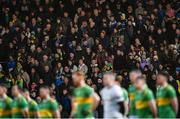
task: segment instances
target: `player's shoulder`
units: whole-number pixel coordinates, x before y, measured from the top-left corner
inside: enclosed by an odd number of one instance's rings
[[[13,100],[9,97],[8,97],[5,99],[6,103],[11,103]]]
[[[173,86],[169,84],[166,88],[168,90],[174,90],[174,87]]]
[[[49,103],[57,103],[57,102],[54,98],[50,98],[49,101]]]
[[[35,106],[36,104],[37,106],[37,102],[35,100],[31,100],[31,102],[30,103]]]

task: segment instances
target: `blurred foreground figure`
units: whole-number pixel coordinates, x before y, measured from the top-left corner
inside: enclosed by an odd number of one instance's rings
[[[12,94],[14,98],[12,105],[12,118],[28,118],[29,114],[28,116],[28,104],[25,98],[21,95],[19,87],[16,85],[14,86],[13,86],[12,90]]]
[[[124,99],[125,101],[123,94],[123,90],[120,86],[115,83],[115,75],[112,73],[108,73],[103,76],[103,83],[105,87],[104,87],[100,93],[101,95],[104,107],[104,118],[123,118],[122,110],[124,110]]]
[[[152,91],[148,88],[146,84],[145,77],[141,76],[139,78],[138,76],[135,82],[135,85],[137,90],[135,94],[135,100],[134,98],[135,104],[136,114],[138,118],[157,118],[157,110],[156,105]]]
[[[39,117],[38,108],[38,104],[36,103],[37,102],[32,99],[31,98],[28,90],[24,90],[23,94],[26,99],[27,103],[28,101],[29,116],[31,118],[38,118]]]
[[[0,85],[0,118],[11,118],[11,109],[12,99],[10,98],[6,95],[7,91],[7,89],[5,85],[1,84]]]
[[[126,89],[122,87],[121,88],[123,92],[124,100],[124,110],[123,114],[124,112],[124,117],[127,118],[129,111],[129,102],[128,93]],[[121,86],[122,82],[122,80],[124,80],[122,76],[117,76],[116,79],[117,84]]]
[[[157,97],[156,101],[157,99],[158,111],[158,117],[161,118],[176,118],[176,114],[178,113],[178,102],[175,89],[170,85],[168,84],[169,74],[166,72],[159,72],[157,76],[157,83],[159,86],[157,92],[157,96],[155,97]]]
[[[133,70],[129,73],[129,77],[131,82],[131,84],[128,89],[129,97],[129,117],[132,118],[136,118],[137,117],[135,107],[135,103],[134,102],[136,89],[135,85],[135,81],[137,78],[138,77],[142,75],[141,71],[139,70],[135,70],[137,69]]]
[[[41,102],[39,105],[39,110],[40,118],[60,118],[60,115],[59,108],[58,104],[54,98],[53,100],[50,96],[50,91],[49,87],[45,86],[44,86],[40,88],[40,92]]]
[[[71,117],[76,118],[94,118],[93,110],[95,110],[98,105],[100,99],[98,95],[96,94],[92,88],[85,84],[85,74],[83,72],[79,71],[75,72],[72,76],[73,80],[73,83],[75,86],[76,87],[73,93],[72,104],[72,112]]]

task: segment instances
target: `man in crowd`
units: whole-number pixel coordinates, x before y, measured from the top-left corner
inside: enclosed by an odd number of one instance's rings
[[[135,104],[135,108],[136,114],[138,118],[157,118],[157,110],[156,105],[152,91],[147,87],[146,80],[144,76],[140,76],[139,78],[138,76],[135,82],[135,85],[137,90],[135,94],[135,100],[134,98]]]
[[[7,89],[5,85],[4,84],[0,84],[0,118],[11,118],[11,109],[12,105],[11,107],[12,101],[13,100],[9,97],[8,97],[6,93],[7,93]]]
[[[28,90],[24,90],[23,94],[25,98],[28,103],[29,115],[30,118],[38,118],[39,116],[38,108],[38,104],[36,103],[37,102],[32,99],[31,98]]]
[[[60,115],[59,108],[58,104],[54,98],[53,100],[50,96],[50,91],[49,87],[46,86],[42,86],[40,89],[40,95],[41,101],[39,105],[39,110],[40,118],[58,118],[56,119],[60,118]]]
[[[169,74],[167,72],[163,71],[161,72],[159,72],[157,76],[157,83],[159,86],[158,88],[156,97],[158,109],[158,117],[161,118],[176,118],[176,114],[178,113],[178,102],[175,89],[170,85],[168,84]]]
[[[14,98],[14,99],[12,103],[12,117],[15,118],[28,118],[29,116],[28,108],[28,104],[25,98],[22,96],[20,91],[21,91],[19,87],[16,85],[12,87],[12,94]]]
[[[135,95],[136,91],[135,82],[137,78],[138,77],[142,75],[141,71],[136,69],[137,70],[132,70],[129,74],[129,79],[130,77],[131,84],[128,89],[130,103],[129,106],[130,106],[129,113],[129,117],[131,118],[135,118],[136,116],[135,103],[134,104]]]
[[[123,91],[122,88],[115,83],[115,74],[111,73],[108,73],[103,76],[103,83],[105,87],[102,89],[100,93],[102,98],[104,109],[104,118],[121,118],[123,117],[122,110],[124,110],[124,100],[125,100],[123,95]]]
[[[94,116],[93,112],[96,108],[98,105],[100,99],[98,95],[95,93],[93,89],[85,84],[85,75],[83,71],[78,71],[74,73],[73,73],[72,77],[73,79],[73,83],[76,88],[75,88],[73,92],[72,103],[72,112],[71,117],[78,118],[94,118]]]

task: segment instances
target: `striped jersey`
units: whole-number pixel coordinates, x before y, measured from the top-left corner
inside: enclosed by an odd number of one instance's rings
[[[22,97],[21,95],[17,97],[13,100],[12,105],[12,117],[15,118],[23,118],[24,117],[23,114],[23,110],[27,108],[28,108],[28,104],[26,100],[23,96]]]
[[[39,111],[38,110],[38,106],[36,102],[32,99],[28,101],[29,117],[31,118],[35,118],[35,112]]]
[[[135,106],[134,102],[136,90],[136,87],[134,85],[130,85],[129,89],[128,87],[129,100],[130,104],[129,115],[132,116],[136,116]]]
[[[59,107],[57,101],[55,99],[50,98],[42,100],[40,104],[39,105],[39,110],[40,118],[54,118],[54,112],[58,111]]]
[[[74,111],[73,109],[74,115],[72,115],[76,118],[92,118],[93,116],[93,110],[92,112],[93,106],[93,99],[92,97],[93,93],[93,89],[88,86],[83,86],[85,87],[80,87],[75,89],[73,93],[73,98],[74,96],[73,103],[74,107],[75,105]]]
[[[138,118],[153,118],[153,114],[148,104],[148,102],[154,99],[154,97],[152,92],[148,87],[144,87],[146,88],[141,91],[136,91],[135,96],[135,104],[136,114]]]
[[[9,97],[7,96],[3,98],[0,98],[0,118],[11,118],[11,109],[12,105],[11,107],[12,101],[13,100]]]
[[[170,101],[172,101],[170,100],[176,97],[176,92],[174,88],[170,85],[169,85],[165,87],[159,87],[157,91],[156,98],[156,100],[158,108],[158,117],[161,118],[175,118],[176,116],[176,114],[172,106]]]

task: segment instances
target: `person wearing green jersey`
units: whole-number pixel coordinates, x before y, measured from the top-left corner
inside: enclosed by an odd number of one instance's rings
[[[35,100],[31,99],[30,95],[28,90],[24,90],[23,94],[25,98],[28,103],[29,115],[30,118],[38,118],[39,116],[39,114],[38,109],[39,111],[38,105]]]
[[[56,100],[51,98],[50,95],[50,90],[48,86],[42,86],[40,89],[40,95],[41,101],[39,105],[39,112],[40,118],[58,118],[56,119],[60,118],[60,115],[59,106]]]
[[[176,118],[176,114],[178,113],[178,102],[175,89],[170,85],[168,83],[169,76],[168,72],[164,71],[162,71],[158,73],[157,78],[157,85],[159,86],[157,90],[156,96],[156,100],[158,108],[158,117],[161,118]]]
[[[85,75],[82,71],[78,71],[74,73],[73,73],[72,77],[73,79],[73,83],[76,88],[75,89],[73,93],[72,102],[72,110],[71,117],[76,118],[94,118],[93,111],[98,105],[99,101],[100,100],[98,95],[93,91],[93,89],[85,84]]]
[[[134,98],[135,104],[136,114],[138,118],[157,118],[157,110],[156,105],[152,91],[147,87],[146,82],[146,78],[144,76],[140,76],[139,78],[138,76],[135,82],[135,85],[137,90],[135,94],[135,100]]]
[[[16,85],[12,87],[12,94],[14,98],[13,102],[12,103],[12,112],[11,110],[12,114],[12,118],[27,118],[29,117],[28,108],[28,104],[25,98],[21,95],[20,90],[20,88]]]
[[[129,76],[131,83],[131,84],[128,89],[129,101],[129,118],[131,118],[132,119],[137,117],[136,114],[135,106],[134,102],[136,90],[135,83],[136,78],[142,75],[141,71],[137,69],[132,70],[129,74]]]
[[[8,97],[6,93],[7,93],[7,89],[5,85],[4,84],[0,84],[0,118],[11,118],[11,109],[12,99],[9,97]]]

